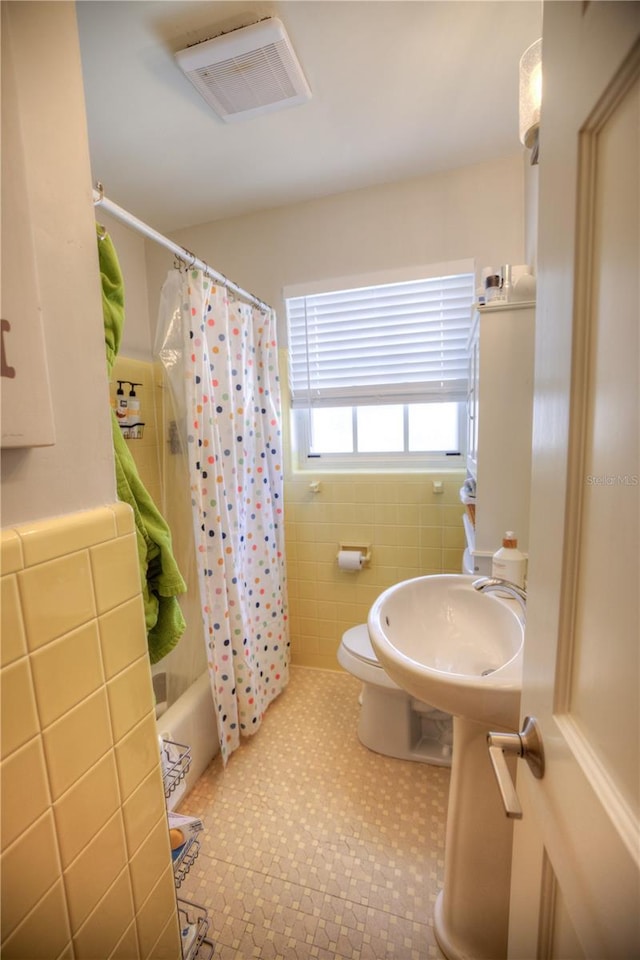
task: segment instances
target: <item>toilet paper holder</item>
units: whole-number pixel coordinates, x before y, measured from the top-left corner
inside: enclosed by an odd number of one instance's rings
[[[358,553],[362,559],[362,567],[369,566],[371,559],[371,548],[369,544],[359,544],[355,543],[341,542],[339,545],[339,550],[336,559],[337,559],[341,552],[349,552]]]

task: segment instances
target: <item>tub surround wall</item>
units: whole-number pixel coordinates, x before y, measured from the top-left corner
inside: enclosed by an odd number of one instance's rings
[[[8,959],[40,956],[140,960],[180,957],[180,946],[170,852],[132,514],[128,506],[117,503],[110,506],[2,531],[2,655],[0,677],[2,692],[2,843],[0,864],[2,881],[2,956]]]

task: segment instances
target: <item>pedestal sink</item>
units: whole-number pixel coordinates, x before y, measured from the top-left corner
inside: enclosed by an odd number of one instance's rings
[[[477,592],[473,587],[475,577],[462,575],[435,575],[401,582],[382,593],[369,611],[368,626],[371,641],[383,668],[396,683],[415,697],[453,715],[454,742],[446,837],[444,885],[436,903],[435,932],[441,948],[448,960],[499,960],[507,955],[507,942],[512,831],[512,821],[506,817],[489,757],[485,735],[491,730],[518,732],[524,632],[520,607],[515,601]]]

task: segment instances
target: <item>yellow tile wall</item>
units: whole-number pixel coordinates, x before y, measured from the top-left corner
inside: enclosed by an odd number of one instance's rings
[[[128,505],[119,504],[2,531],[0,684],[1,690],[1,953],[4,960],[67,960],[142,960],[179,959],[181,952],[171,861],[132,514]]]
[[[465,542],[459,491],[464,478],[460,471],[440,475],[390,474],[326,474],[304,477],[297,473],[285,480],[285,528],[292,659],[294,663],[339,670],[336,655],[342,634],[348,628],[366,621],[369,608],[382,590],[399,581],[421,575],[461,571]],[[336,557],[341,542],[370,544],[372,557],[369,567],[356,573],[338,569]],[[442,481],[442,493],[434,492],[434,481]],[[320,481],[319,493],[311,490],[311,481]]]
[[[159,428],[161,420],[157,412],[161,410],[161,379],[154,363],[118,356],[114,364],[109,386],[111,403],[115,404],[118,379],[143,384],[135,389],[137,398],[140,402],[140,416],[145,425],[142,439],[127,440],[127,444],[136,464],[142,482],[156,504],[161,506],[160,439],[161,434]],[[129,385],[125,383],[122,387],[128,397]]]

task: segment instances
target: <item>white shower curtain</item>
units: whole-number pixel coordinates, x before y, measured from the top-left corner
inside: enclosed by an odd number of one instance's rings
[[[163,287],[156,350],[170,382],[181,434],[188,450],[193,522],[204,632],[213,697],[217,709],[220,747],[224,764],[240,742],[240,736],[253,734],[259,727],[266,708],[287,684],[289,656],[284,543],[282,430],[274,311],[265,312],[232,297],[227,290],[196,269],[183,273],[171,269]]]

